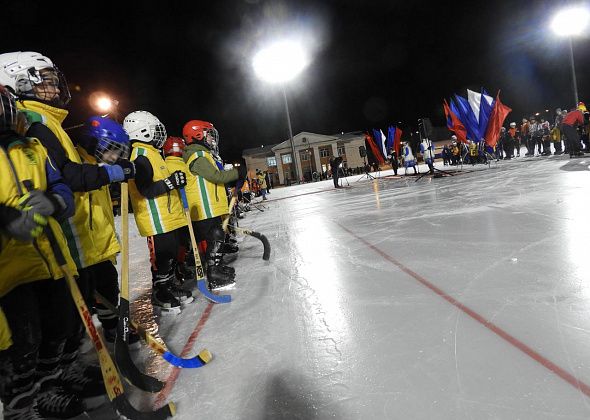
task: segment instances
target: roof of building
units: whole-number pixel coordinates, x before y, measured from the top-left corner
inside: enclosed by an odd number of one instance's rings
[[[294,147],[302,146],[306,147],[313,144],[337,141],[342,142],[349,142],[365,135],[361,130],[352,132],[329,135],[307,132],[301,132],[294,136],[293,139]],[[272,147],[274,151],[291,147],[290,140],[288,139]]]

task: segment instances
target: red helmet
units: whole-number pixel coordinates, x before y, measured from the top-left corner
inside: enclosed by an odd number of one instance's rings
[[[182,138],[178,137],[173,137],[171,136],[166,139],[162,148],[163,152],[165,156],[173,156],[182,157],[183,152],[185,148],[185,143]]]
[[[191,120],[184,125],[183,130],[183,135],[186,145],[198,142],[203,142],[206,146],[215,151],[218,149],[219,137],[217,130],[214,127],[212,123],[200,120]]]

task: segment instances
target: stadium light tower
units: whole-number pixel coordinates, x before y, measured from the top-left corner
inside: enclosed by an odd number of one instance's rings
[[[551,22],[551,28],[555,34],[559,36],[568,37],[570,53],[570,62],[572,74],[575,103],[576,107],[579,101],[573,51],[573,37],[581,35],[586,29],[590,20],[590,13],[588,9],[583,7],[570,7],[558,11],[554,16]]]
[[[297,182],[300,182],[300,176],[294,146],[292,129],[286,91],[285,84],[295,78],[306,68],[309,63],[308,55],[300,43],[286,40],[272,43],[265,47],[255,54],[252,64],[257,77],[264,81],[275,84],[280,84],[282,89],[287,119],[292,156],[292,162],[294,166]]]

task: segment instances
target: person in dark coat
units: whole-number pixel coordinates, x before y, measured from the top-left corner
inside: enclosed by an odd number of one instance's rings
[[[340,156],[336,157],[332,157],[329,162],[332,173],[333,180],[335,188],[343,188],[339,185],[338,181],[339,175],[339,167],[344,159]]]

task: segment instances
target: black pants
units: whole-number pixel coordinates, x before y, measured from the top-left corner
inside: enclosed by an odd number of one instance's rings
[[[69,302],[72,300],[65,280],[53,280],[49,279],[30,283],[19,286],[0,299],[0,303],[6,316],[12,335],[13,345],[7,350],[0,352],[0,400],[6,404],[15,396],[32,389],[35,378],[33,372],[39,377],[50,375],[58,369],[65,342],[73,328]]]
[[[339,187],[338,179],[339,177],[339,171],[337,167],[335,171],[333,168],[332,173],[334,186],[337,188]]]
[[[153,279],[158,274],[169,274],[174,268],[179,255],[182,251],[182,248],[187,249],[189,248],[188,228],[185,226],[172,231],[147,237],[148,246],[150,255],[151,269]]]
[[[580,138],[577,131],[575,127],[569,125],[563,124],[562,127],[562,131],[566,137],[568,149],[570,154],[574,154],[580,152]]]

